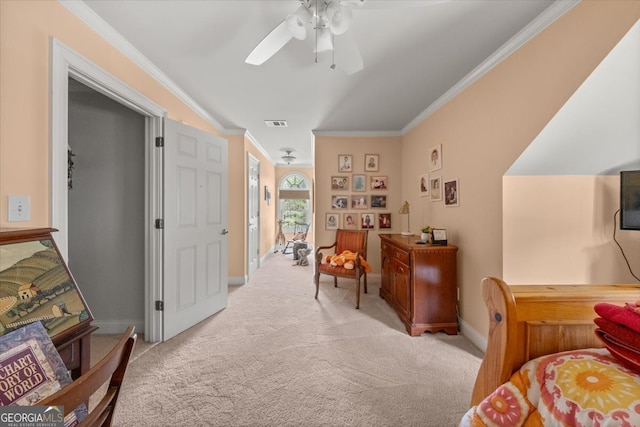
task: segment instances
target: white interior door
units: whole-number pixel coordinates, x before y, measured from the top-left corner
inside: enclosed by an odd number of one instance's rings
[[[227,219],[228,149],[226,140],[165,118],[164,175],[164,245],[163,340],[168,339],[226,307],[228,295],[227,250]]]
[[[259,176],[260,170],[260,162],[253,156],[248,153],[247,164],[248,183],[247,194],[248,223],[247,244],[248,275],[249,277],[259,268],[259,255],[260,233],[259,223],[260,205],[260,180]]]

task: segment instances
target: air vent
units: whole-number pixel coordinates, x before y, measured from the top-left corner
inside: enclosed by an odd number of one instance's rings
[[[284,120],[265,120],[267,127],[271,127],[275,128],[282,127],[287,127],[287,122]]]

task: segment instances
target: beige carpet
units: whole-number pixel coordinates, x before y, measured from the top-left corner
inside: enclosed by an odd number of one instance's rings
[[[330,277],[322,279],[319,300],[314,300],[313,267],[292,266],[291,255],[272,254],[246,285],[231,288],[228,308],[168,341],[157,345],[142,344],[135,352],[126,377],[114,424],[122,426],[455,426],[468,407],[472,387],[482,354],[465,337],[426,333],[419,337],[409,337],[394,311],[378,295],[379,283],[370,279],[369,294],[362,296],[360,310],[355,309],[354,282],[339,279],[339,288],[334,288]]]

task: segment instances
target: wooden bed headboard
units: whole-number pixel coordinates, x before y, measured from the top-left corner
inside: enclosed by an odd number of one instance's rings
[[[486,352],[477,376],[472,395],[471,406],[475,405],[508,379],[525,362],[536,357],[556,352],[575,349],[599,347],[603,346],[594,333],[595,325],[593,321],[597,316],[593,309],[594,305],[599,302],[607,302],[619,305],[640,299],[640,285],[626,284],[592,285],[508,285],[499,278],[489,277],[482,280],[483,299],[489,311],[489,334]]]

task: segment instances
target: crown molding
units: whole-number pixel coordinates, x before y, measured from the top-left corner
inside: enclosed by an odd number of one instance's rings
[[[275,166],[277,164],[276,163],[267,152],[264,148],[252,134],[247,130],[245,130],[244,134],[251,144],[255,146],[262,155],[267,159],[268,159],[271,164]]]
[[[497,50],[483,62],[453,86],[419,115],[403,128],[401,134],[404,135],[444,105],[501,62],[550,25],[556,20],[577,5],[582,0],[557,0],[514,36]]]
[[[233,129],[227,129],[222,125],[202,107],[177,85],[119,33],[82,1],[72,0],[59,0],[57,1],[79,18],[79,19],[121,52],[129,59],[151,76],[169,91],[222,133],[234,134],[243,132],[241,130]]]
[[[334,136],[357,137],[386,137],[403,136],[403,131],[327,131],[313,130],[312,132],[314,136]]]

